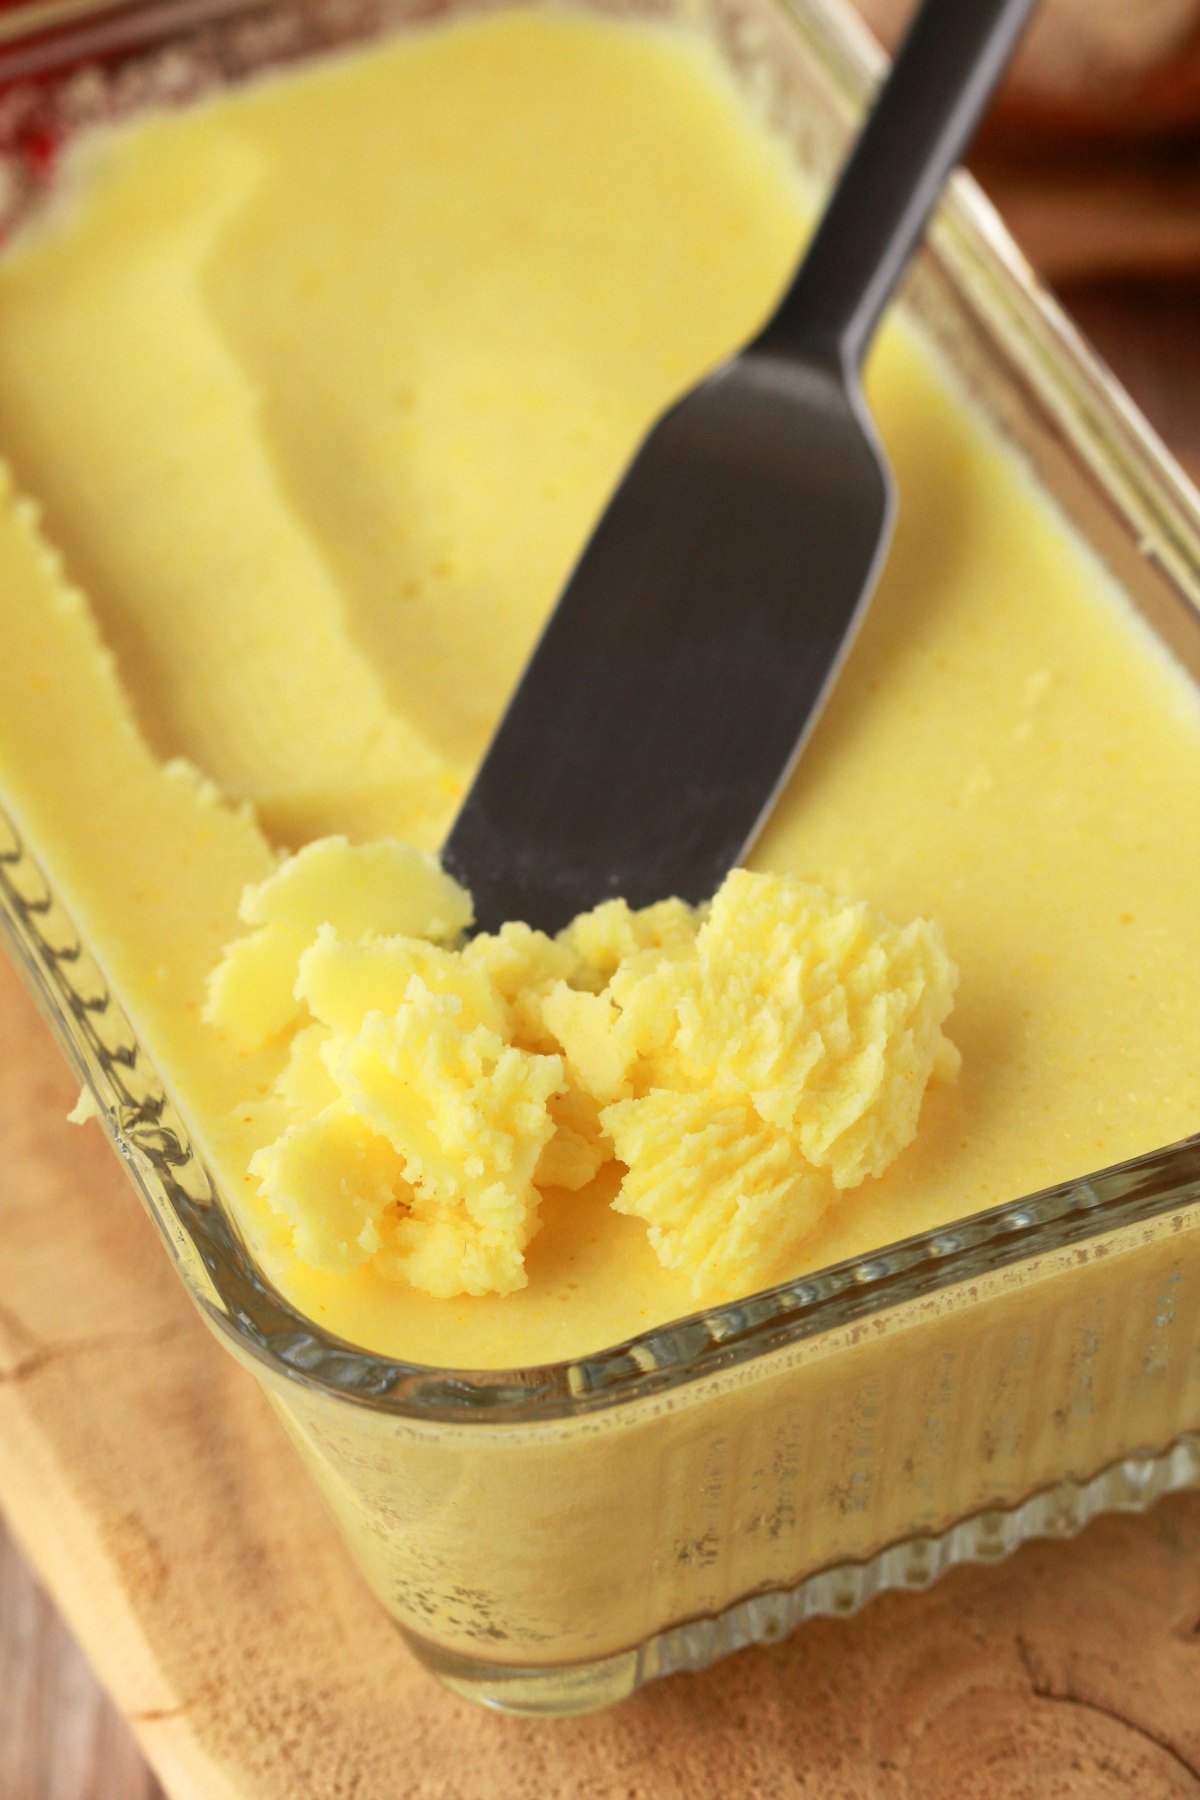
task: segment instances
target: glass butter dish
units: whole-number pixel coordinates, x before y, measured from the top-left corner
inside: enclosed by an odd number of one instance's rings
[[[0,792],[0,919],[7,944],[101,1115],[201,1316],[263,1388],[373,1588],[422,1662],[460,1694],[511,1712],[559,1716],[612,1704],[654,1678],[780,1637],[811,1616],[852,1612],[883,1590],[923,1586],[957,1563],[999,1558],[1030,1537],[1071,1532],[1101,1511],[1137,1507],[1200,1478],[1200,1135],[1010,1202],[571,1361],[504,1370],[427,1367],[366,1353],[332,1335],[281,1298],[250,1257],[176,1106],[54,889],[53,870],[4,810]],[[1179,664],[1200,680],[1200,508],[1170,458],[1037,283],[971,181],[957,179],[906,288],[905,305],[971,396]],[[0,214],[12,224],[39,194],[60,145],[83,126],[197,98],[252,75],[460,11],[423,0],[169,0],[38,0],[0,15]],[[613,0],[594,9],[702,30],[815,182],[829,180],[877,73],[877,53],[850,15],[830,0]]]

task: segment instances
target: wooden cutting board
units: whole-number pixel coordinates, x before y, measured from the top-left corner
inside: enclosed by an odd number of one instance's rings
[[[703,1675],[673,1678],[607,1714],[557,1725],[501,1719],[452,1698],[421,1672],[363,1586],[264,1401],[195,1315],[117,1162],[95,1128],[66,1125],[73,1085],[15,976],[0,968],[0,1503],[170,1793],[180,1800],[516,1800],[558,1796],[621,1800],[921,1797],[1128,1796],[1157,1800],[1200,1793],[1200,1495],[1176,1497],[1145,1518],[1101,1521],[1074,1544],[1032,1545],[1003,1567],[959,1572],[922,1596],[885,1596],[854,1622],[816,1622],[771,1651],[750,1651]]]

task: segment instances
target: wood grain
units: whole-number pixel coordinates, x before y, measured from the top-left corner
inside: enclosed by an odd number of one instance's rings
[[[824,1800],[1071,1795],[1171,1800],[1200,1794],[1200,1495],[1175,1498],[1145,1520],[1104,1520],[1074,1545],[1031,1545],[1004,1569],[961,1571],[923,1596],[885,1597],[855,1622],[817,1622],[774,1651],[748,1652],[714,1672],[664,1683],[608,1715],[554,1726],[498,1719],[452,1699],[418,1670],[361,1584],[258,1392],[196,1320],[117,1164],[93,1128],[78,1134],[61,1122],[71,1086],[13,976],[0,972],[0,1134],[6,1174],[0,1213],[0,1479],[13,1522],[170,1792],[183,1800],[521,1800],[571,1794],[595,1800],[668,1800],[717,1791],[746,1800],[817,1794]]]
[[[163,1791],[151,1774],[123,1719],[99,1686],[83,1654],[62,1623],[10,1536],[0,1531],[0,1795],[5,1800],[161,1800]]]
[[[1031,1545],[999,1569],[960,1571],[925,1595],[885,1597],[854,1622],[816,1622],[775,1650],[748,1652],[710,1673],[663,1683],[609,1715],[550,1727],[495,1718],[454,1701],[417,1669],[362,1586],[258,1392],[212,1340],[191,1310],[117,1164],[95,1131],[65,1125],[71,1082],[13,975],[0,970],[0,1499],[67,1618],[175,1800],[548,1800],[673,1800],[711,1791],[739,1800],[994,1800],[1200,1796],[1200,1495],[1176,1497],[1145,1518],[1103,1520],[1072,1545]],[[0,1800],[150,1800],[158,1791],[88,1678],[79,1655],[8,1551],[0,1554]],[[1194,297],[1091,293],[1078,308],[1188,455],[1200,466],[1200,366]]]

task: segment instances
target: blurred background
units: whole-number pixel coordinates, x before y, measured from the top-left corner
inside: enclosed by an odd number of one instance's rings
[[[1026,254],[1114,368],[1195,478],[1200,479],[1200,0],[1043,0],[976,150],[971,165]],[[913,0],[853,0],[876,36],[891,47],[914,9]]]
[[[1044,0],[971,165],[1025,252],[1134,396],[1193,478],[1200,480],[1200,0]],[[161,1800],[161,1791],[0,1522],[0,1800]],[[894,44],[913,8],[913,0],[853,0],[871,28],[886,44]]]

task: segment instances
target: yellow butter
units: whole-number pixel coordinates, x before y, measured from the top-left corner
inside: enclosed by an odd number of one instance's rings
[[[523,1288],[437,1299],[365,1247],[353,1213],[336,1226],[347,1264],[337,1271],[302,1260],[294,1221],[263,1198],[250,1158],[340,1098],[325,1059],[335,1035],[293,991],[313,918],[272,965],[250,1040],[204,1019],[209,977],[230,945],[277,926],[239,921],[239,897],[279,869],[279,853],[327,836],[437,847],[557,591],[639,436],[662,406],[755,330],[795,260],[812,212],[787,156],[698,35],[552,9],[439,25],[93,139],[67,161],[60,201],[0,266],[0,627],[0,795],[97,955],[268,1275],[321,1324],[389,1355],[455,1366],[528,1366],[608,1345],[694,1307],[691,1272],[659,1262],[646,1218],[613,1209],[621,1168],[570,1058],[613,1106],[677,1054],[668,1020],[690,922],[599,909],[567,944],[509,929],[462,952],[500,996],[503,1042],[566,1065],[567,1087],[546,1102],[554,1127],[533,1171],[540,1226],[523,1250]],[[916,1137],[883,1174],[844,1190],[769,1273],[782,1280],[1151,1149],[1194,1130],[1200,1067],[1200,717],[1194,687],[1155,649],[1106,574],[904,317],[893,313],[867,370],[872,404],[900,491],[898,530],[875,601],[820,723],[754,852],[753,866],[863,898],[888,919],[937,918],[962,974],[952,1018],[962,1078],[928,1083]],[[601,996],[619,967],[620,1031],[554,987]],[[728,1107],[773,1103],[756,1054]],[[641,1116],[642,1156],[667,1156],[661,1121]],[[849,1167],[877,1141],[870,1123],[840,1139]],[[364,947],[348,920],[338,946]]]
[[[230,946],[210,982],[209,1021],[251,1045],[279,1029],[261,995],[287,992],[297,1044],[275,1087],[289,1123],[249,1160],[263,1199],[292,1229],[293,1250],[305,1264],[336,1273],[373,1260],[380,1274],[442,1297],[509,1293],[527,1283],[524,1255],[557,1191],[584,1188],[611,1159],[625,1165],[612,1205],[646,1223],[659,1262],[688,1275],[694,1294],[735,1292],[764,1281],[781,1253],[795,1251],[841,1191],[882,1173],[912,1140],[928,1080],[952,1068],[956,1054],[942,1030],[959,979],[936,928],[921,920],[903,929],[794,877],[734,871],[707,909],[671,902],[640,910],[610,901],[551,939],[524,926],[476,938],[465,950],[429,941],[471,920],[470,898],[425,857],[396,845],[316,841],[243,896],[240,916],[259,930]],[[261,991],[241,978],[264,942],[273,960]]]

